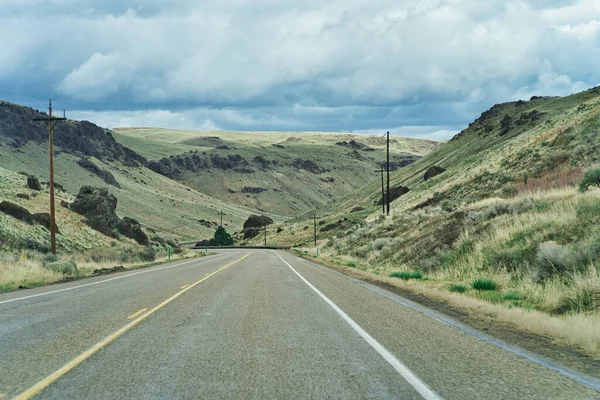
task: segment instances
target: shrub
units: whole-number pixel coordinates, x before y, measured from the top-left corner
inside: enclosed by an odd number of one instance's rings
[[[559,314],[563,314],[571,312],[582,313],[593,313],[600,310],[600,286],[584,285],[582,286],[578,286],[574,288],[568,293],[562,296],[553,310],[554,313]]]
[[[579,186],[579,191],[584,192],[588,190],[590,186],[600,186],[600,169],[590,170],[586,171],[582,180]]]
[[[350,262],[345,265],[352,268],[356,268],[356,263],[352,262]]]
[[[589,148],[588,146],[584,144],[579,144],[581,145],[576,146],[573,151],[574,156],[578,158],[582,157],[584,154],[588,152]]]
[[[520,271],[526,268],[529,264],[526,255],[521,250],[517,249],[500,249],[493,253],[490,257],[490,263],[492,267],[499,271],[504,270],[511,272],[515,272]]]
[[[600,258],[600,238],[594,237],[587,241],[578,243],[573,250],[573,265],[577,266],[582,267],[586,266],[593,262],[597,262]]]
[[[591,201],[587,201],[581,200],[579,203],[577,210],[577,216],[582,219],[586,222],[600,218],[600,201],[596,200]]]
[[[235,243],[234,242],[230,234],[226,232],[226,230],[221,226],[219,226],[216,230],[214,234],[214,237],[210,239],[209,244],[211,246],[231,246]]]
[[[371,247],[375,250],[380,250],[384,248],[385,246],[389,246],[391,243],[391,239],[387,238],[378,238],[371,242]]]
[[[518,193],[517,186],[513,183],[511,183],[506,185],[502,188],[502,192],[503,196],[508,197],[513,197]]]
[[[446,212],[453,212],[455,209],[454,205],[449,200],[445,200],[440,203],[440,205],[442,210]]]
[[[566,151],[562,150],[558,150],[551,153],[544,157],[543,162],[545,166],[545,169],[552,170],[563,164],[568,161],[569,155]]]
[[[358,258],[365,259],[367,258],[372,248],[368,245],[366,245],[361,247],[355,248],[351,251],[351,255]]]
[[[1,251],[0,252],[0,263],[14,264],[19,262],[19,257],[13,254],[7,252]]]
[[[50,253],[43,256],[42,261],[43,264],[52,263],[57,262],[59,259],[59,257],[55,254]]]
[[[564,274],[572,269],[572,252],[567,248],[552,241],[539,244],[536,256],[537,272],[536,276],[537,280],[543,280],[548,278],[557,274]]]
[[[105,248],[107,247],[100,247],[91,249],[86,252],[86,258],[90,259],[96,263],[110,262],[127,261],[122,259],[121,252],[115,247]]]
[[[449,291],[451,292],[464,293],[467,291],[467,287],[463,285],[453,284],[452,283],[449,287]]]
[[[76,263],[72,261],[60,261],[62,262],[57,262],[44,265],[46,269],[67,275],[76,275],[78,271]]]
[[[475,279],[472,283],[471,285],[473,289],[480,291],[493,291],[497,290],[497,283],[490,279]]]
[[[137,257],[138,257],[140,261],[146,262],[150,262],[155,260],[156,256],[156,252],[154,248],[152,247],[145,247],[143,248],[137,252]]]

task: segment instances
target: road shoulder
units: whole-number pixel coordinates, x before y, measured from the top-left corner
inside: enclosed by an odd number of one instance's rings
[[[510,324],[499,321],[484,310],[462,307],[458,306],[439,296],[433,290],[421,291],[417,292],[414,287],[410,287],[372,273],[330,263],[323,259],[316,258],[303,254],[288,253],[293,256],[299,257],[319,266],[338,272],[344,275],[373,285],[431,309],[507,343],[524,349],[560,364],[596,378],[600,379],[600,360],[584,353],[577,348],[563,344],[551,337],[536,334],[520,330]]]

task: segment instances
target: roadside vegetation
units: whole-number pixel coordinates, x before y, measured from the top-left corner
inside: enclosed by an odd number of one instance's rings
[[[319,223],[319,257],[332,265],[349,266],[358,273],[374,274],[389,282],[495,318],[524,330],[552,337],[600,356],[600,189],[600,89],[595,89],[565,98],[540,98],[494,106],[452,140],[422,159],[392,174],[392,185],[400,194],[392,203],[391,216],[381,215],[381,207],[376,204],[381,196],[380,184],[375,182],[341,201],[331,203],[318,212],[324,216]],[[315,256],[310,219],[309,215],[290,224],[285,234],[293,238],[308,255]],[[421,279],[411,278],[415,270],[423,274]]]
[[[29,177],[0,168],[0,200],[12,207],[2,207],[0,214],[0,292],[43,285],[63,280],[74,279],[101,273],[105,273],[114,268],[131,268],[166,260],[171,247],[171,259],[192,256],[191,252],[180,248],[176,243],[163,237],[147,227],[142,230],[141,226],[131,223],[135,220],[125,218],[121,220],[112,214],[98,216],[98,220],[105,223],[112,218],[123,229],[102,233],[92,227],[91,221],[83,222],[85,217],[62,205],[72,204],[77,198],[63,190],[56,190],[56,214],[58,231],[57,240],[58,256],[51,255],[48,227],[25,218],[29,215],[41,215],[47,211],[48,200],[48,190],[35,184],[33,190],[27,187]],[[94,198],[93,204],[101,204],[98,198]],[[128,233],[129,237],[120,232]]]

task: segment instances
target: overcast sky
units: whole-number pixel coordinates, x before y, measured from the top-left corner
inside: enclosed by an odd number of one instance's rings
[[[56,108],[66,108],[70,118],[91,120],[105,127],[132,126],[242,130],[392,132],[405,135],[447,139],[495,103],[544,95],[566,95],[600,84],[600,0],[307,0],[301,1],[281,0],[126,0],[0,0],[0,98],[39,108],[47,107],[46,97],[56,98]]]

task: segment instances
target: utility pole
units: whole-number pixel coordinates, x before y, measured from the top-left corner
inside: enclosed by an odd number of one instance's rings
[[[316,217],[316,213],[314,213],[314,242],[316,248],[317,246],[317,228]]]
[[[222,228],[223,224],[223,211],[221,209],[220,215],[221,219],[220,222],[221,220],[220,225]]]
[[[264,228],[264,245],[266,248],[267,244],[267,225],[265,225]]]
[[[387,182],[387,214],[389,217],[390,211],[390,133],[391,132],[387,131]]]
[[[381,186],[382,206],[382,211],[384,215],[386,211],[385,193],[384,186],[384,174],[383,176],[384,170],[382,165],[380,168],[380,169],[375,171],[375,172],[379,172],[381,175]]]
[[[51,250],[52,254],[56,254],[56,231],[55,212],[54,189],[54,178],[53,155],[53,130],[54,126],[53,122],[66,120],[65,116],[64,118],[52,117],[52,100],[49,98],[49,116],[46,118],[36,118],[32,121],[48,121],[49,139],[49,182],[50,204],[50,222],[51,244]]]

